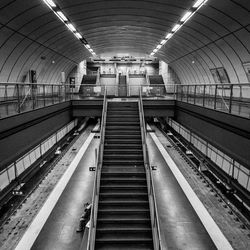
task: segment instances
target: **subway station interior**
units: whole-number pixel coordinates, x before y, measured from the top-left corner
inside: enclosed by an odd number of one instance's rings
[[[213,250],[250,250],[250,0],[10,0],[0,0],[0,250]]]

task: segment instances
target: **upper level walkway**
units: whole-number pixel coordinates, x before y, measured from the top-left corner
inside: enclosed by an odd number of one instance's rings
[[[197,85],[127,85],[127,97],[137,97],[141,94],[143,99],[152,100],[175,100],[192,104],[250,119],[250,84],[211,84],[207,85],[201,84]],[[48,84],[34,84],[12,83],[0,83],[0,119],[28,111],[72,100],[104,99],[103,98],[106,88],[107,97],[119,97],[119,85],[82,85],[72,89],[70,85]]]

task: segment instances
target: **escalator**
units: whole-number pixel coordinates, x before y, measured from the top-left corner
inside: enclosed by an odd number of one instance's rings
[[[119,75],[119,80],[118,95],[120,97],[126,97],[127,95],[127,89],[126,76],[122,75]]]

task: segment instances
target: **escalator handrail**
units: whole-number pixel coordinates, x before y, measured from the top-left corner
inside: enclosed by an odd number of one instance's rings
[[[94,250],[95,244],[96,225],[97,221],[97,213],[98,209],[99,193],[100,185],[101,171],[103,160],[104,143],[105,133],[106,122],[107,106],[107,90],[105,85],[102,115],[100,134],[100,141],[98,149],[96,155],[96,167],[95,171],[94,184],[92,198],[92,206],[90,220],[90,226],[89,230],[87,246],[87,250]]]
[[[146,168],[147,178],[149,197],[149,201],[151,216],[152,230],[154,242],[154,248],[155,250],[159,250],[163,249],[162,246],[162,241],[161,239],[160,228],[158,210],[155,193],[153,176],[152,174],[152,170],[150,165],[148,152],[147,147],[146,138],[146,129],[145,122],[143,105],[142,98],[141,90],[140,88],[139,108],[141,125],[142,129],[142,135],[143,153],[145,168]]]

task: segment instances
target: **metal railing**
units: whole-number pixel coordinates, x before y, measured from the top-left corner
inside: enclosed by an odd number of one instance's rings
[[[106,87],[104,93],[103,107],[100,134],[101,135],[100,139],[99,148],[95,151],[96,157],[96,166],[95,173],[94,186],[92,196],[92,206],[90,220],[90,226],[89,233],[88,237],[87,250],[94,250],[95,246],[95,239],[97,220],[98,205],[99,199],[100,182],[101,176],[101,170],[103,162],[104,142],[105,134],[106,120],[107,108]]]
[[[139,104],[140,122],[142,139],[143,153],[144,162],[146,173],[148,192],[150,211],[151,218],[151,222],[153,238],[154,250],[161,250],[162,248],[162,243],[160,229],[158,210],[157,205],[155,193],[153,176],[152,171],[149,160],[146,138],[146,129],[144,115],[143,105],[141,91],[140,92]]]
[[[250,83],[244,84],[205,84],[181,85],[175,85],[175,90],[176,100],[208,108],[248,118],[250,118]]]
[[[178,85],[147,85],[137,85],[129,84],[125,87],[118,84],[114,85],[106,85],[107,97],[118,97],[123,94],[126,93],[127,97],[139,97],[140,91],[143,99],[171,99],[188,103],[243,117],[250,118],[250,83],[246,83],[244,84],[194,84],[186,85],[182,84]],[[75,89],[70,87],[70,85],[60,84],[35,84],[13,83],[0,83],[0,118],[6,117],[28,111],[30,110],[47,106],[70,100],[82,99],[91,97],[98,98],[104,98],[105,85],[80,85],[79,92],[75,93]]]
[[[13,83],[0,83],[0,118],[3,118],[31,110],[47,106],[66,101],[73,99],[73,90],[70,85],[60,84],[35,84]]]

